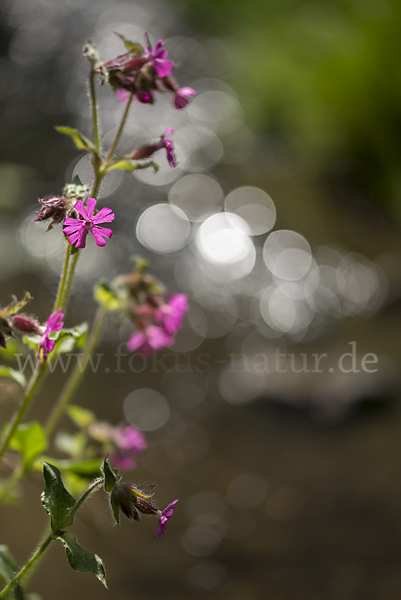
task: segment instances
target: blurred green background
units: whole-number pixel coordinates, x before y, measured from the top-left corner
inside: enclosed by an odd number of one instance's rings
[[[135,472],[123,476],[128,482],[157,483],[160,506],[181,498],[164,539],[153,540],[154,523],[146,519],[114,528],[102,492],[93,497],[74,530],[81,544],[105,559],[110,591],[87,575],[70,572],[61,547],[49,554],[29,587],[47,598],[159,598],[266,598],[273,600],[398,600],[401,590],[401,518],[399,373],[400,345],[400,174],[401,82],[399,73],[401,6],[394,0],[295,1],[289,0],[136,2],[29,0],[3,0],[1,5],[0,116],[0,304],[28,290],[35,296],[30,310],[45,321],[52,306],[64,246],[59,231],[44,236],[44,228],[33,222],[38,197],[58,193],[75,174],[90,181],[90,170],[72,144],[55,131],[55,125],[69,125],[91,134],[86,88],[88,66],[81,54],[82,43],[91,36],[105,60],[123,51],[112,31],[140,40],[146,29],[154,40],[165,38],[170,57],[181,65],[176,75],[181,85],[192,85],[199,93],[185,113],[173,110],[170,99],[159,99],[154,107],[134,106],[122,146],[128,150],[174,126],[179,167],[173,172],[163,163],[160,174],[116,177],[102,191],[105,204],[117,212],[115,235],[105,251],[89,246],[81,260],[66,325],[92,319],[95,308],[91,287],[98,279],[129,270],[133,253],[150,259],[152,272],[172,290],[189,293],[192,309],[175,346],[142,372],[140,359],[122,358],[124,373],[116,373],[116,348],[127,340],[129,329],[109,322],[100,352],[104,353],[101,372],[87,377],[75,400],[110,422],[143,424],[150,448]],[[39,475],[24,483],[19,504],[3,507],[0,519],[2,538],[22,564],[40,537],[47,518],[38,498],[43,484]],[[117,124],[122,108],[109,89],[99,89],[105,142]],[[66,376],[58,373],[46,386],[28,418],[45,417]],[[0,417],[3,424],[14,409],[19,390],[5,378],[0,380]],[[359,371],[346,373],[337,368],[339,356],[350,352],[354,341]],[[377,356],[377,371],[370,373],[361,368],[361,358],[368,353]],[[312,372],[312,355],[327,353],[321,373]],[[150,408],[135,404],[145,388]],[[277,369],[272,357],[277,350],[286,357]],[[268,372],[260,369],[262,358],[270,360]],[[163,205],[177,207],[182,212],[163,212]],[[238,219],[218,217],[224,210]],[[310,369],[301,367],[305,353]]]

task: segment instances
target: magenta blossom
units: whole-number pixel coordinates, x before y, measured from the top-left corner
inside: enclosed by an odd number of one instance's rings
[[[156,320],[161,323],[167,334],[172,335],[180,328],[183,319],[188,309],[188,297],[184,294],[176,294],[170,298],[167,304],[163,305],[158,311],[156,315]]]
[[[169,346],[173,343],[173,337],[167,333],[163,328],[153,325],[149,325],[143,330],[134,332],[131,336],[127,344],[127,348],[131,351],[138,351],[147,356],[151,354],[153,350],[157,350]]]
[[[178,499],[169,504],[163,511],[159,511],[159,520],[158,527],[154,535],[155,538],[157,534],[159,538],[165,533],[167,521],[171,518],[174,512],[174,507],[178,500]]]
[[[160,142],[156,145],[158,150],[165,147],[167,155],[167,159],[171,167],[177,167],[178,163],[175,156],[173,142],[164,136],[174,133],[174,128],[168,128],[160,137]]]
[[[177,89],[174,98],[173,102],[176,109],[183,109],[188,105],[189,101],[187,98],[188,97],[196,95],[197,92],[192,88],[188,87],[184,87]]]
[[[47,360],[48,353],[52,352],[55,346],[55,341],[49,338],[50,334],[54,332],[62,330],[63,324],[62,320],[64,316],[60,308],[53,312],[50,316],[47,321],[45,330],[41,337],[38,350],[37,356],[39,361]]]
[[[102,208],[97,214],[93,215],[97,200],[93,198],[88,198],[87,203],[87,210],[81,200],[77,201],[74,207],[84,219],[78,219],[68,218],[63,222],[64,227],[63,231],[68,237],[69,243],[72,245],[76,244],[76,248],[84,248],[86,243],[86,238],[88,231],[91,231],[97,246],[106,246],[106,238],[110,239],[113,233],[111,229],[99,227],[99,223],[112,222],[115,218],[114,213],[108,208]]]
[[[134,469],[136,465],[136,458],[139,458],[143,454],[147,447],[146,439],[140,430],[133,426],[128,426],[124,428],[119,427],[113,428],[111,434],[116,446],[116,450],[110,455],[110,461],[114,467],[122,471]]]
[[[163,40],[159,40],[156,44],[153,50],[152,50],[148,35],[146,32],[145,36],[147,40],[148,45],[146,49],[148,54],[151,59],[152,65],[158,77],[162,78],[168,76],[170,76],[173,68],[173,64],[170,60],[165,60],[168,53],[165,49],[161,49],[165,42]]]

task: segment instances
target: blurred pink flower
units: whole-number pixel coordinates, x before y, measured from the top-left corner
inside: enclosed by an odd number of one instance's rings
[[[173,341],[173,337],[167,333],[163,328],[155,325],[149,325],[143,330],[134,332],[131,336],[127,344],[128,349],[131,351],[138,351],[147,356],[149,356],[154,350],[158,350],[164,347],[171,345]]]
[[[173,68],[173,64],[170,60],[165,60],[168,53],[165,49],[161,49],[165,42],[163,40],[159,40],[156,44],[153,51],[150,44],[149,38],[146,33],[145,37],[147,38],[148,45],[146,49],[148,54],[151,59],[152,65],[156,72],[158,77],[162,78],[168,76],[170,76]]]
[[[136,465],[136,459],[143,455],[147,447],[147,442],[142,432],[134,426],[128,426],[124,428],[120,427],[113,428],[111,432],[111,436],[116,446],[116,450],[110,454],[110,461],[114,467],[122,471],[134,469]]]
[[[160,307],[156,315],[156,321],[162,324],[167,334],[172,335],[178,330],[188,309],[188,297],[184,294],[178,294],[171,297],[167,304]]]
[[[110,222],[114,220],[115,216],[111,209],[107,208],[103,208],[95,215],[93,215],[97,200],[93,198],[88,198],[87,203],[87,210],[81,200],[77,201],[74,207],[84,219],[78,219],[68,218],[63,222],[64,227],[63,231],[68,237],[69,243],[77,248],[84,248],[86,243],[86,236],[90,230],[95,240],[96,246],[106,246],[106,238],[110,239],[113,233],[111,229],[99,227],[100,223]]]
[[[183,109],[188,105],[189,101],[186,97],[194,96],[197,92],[193,88],[189,87],[184,87],[177,89],[173,101],[176,109]]]

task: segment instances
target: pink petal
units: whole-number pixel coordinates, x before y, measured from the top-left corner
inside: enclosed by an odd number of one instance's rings
[[[104,207],[93,217],[92,222],[95,224],[106,222],[110,222],[114,220],[115,216],[111,209],[109,208]]]
[[[139,331],[133,333],[128,342],[127,345],[128,350],[133,351],[137,350],[139,348],[146,342],[146,338],[143,332]]]
[[[83,200],[78,200],[74,206],[74,207],[81,215],[84,219],[85,220],[89,220],[89,217],[85,207],[82,201]]]
[[[150,346],[156,350],[161,348],[166,347],[172,344],[173,340],[172,336],[165,332],[161,327],[155,326],[148,326],[146,332],[147,338]]]
[[[68,238],[70,244],[73,245],[76,241],[76,248],[85,248],[86,243],[87,229],[83,227],[75,233]]]
[[[161,138],[163,138],[167,135],[173,134],[174,133],[174,129],[170,127],[171,128],[167,128],[162,135]]]
[[[92,219],[94,210],[95,207],[97,202],[96,199],[92,198],[88,198],[87,201],[87,210],[89,219]]]
[[[103,236],[109,239],[112,237],[113,233],[111,229],[99,227],[100,226],[94,226],[90,229],[94,237],[96,245],[101,247],[106,245],[106,240],[101,236]]]
[[[188,87],[183,87],[178,90],[178,94],[182,96],[192,96],[196,95],[197,92],[192,88]]]
[[[173,64],[171,61],[155,59],[153,62],[153,66],[158,76],[158,77],[162,78],[171,75]]]
[[[63,233],[65,233],[67,235],[71,234],[85,227],[82,223],[84,223],[81,221],[77,221],[75,225],[70,225],[66,227],[63,228]]]
[[[67,225],[72,226],[72,225],[77,226],[77,224],[81,224],[82,222],[81,220],[72,218],[66,218],[63,223],[63,225]]]

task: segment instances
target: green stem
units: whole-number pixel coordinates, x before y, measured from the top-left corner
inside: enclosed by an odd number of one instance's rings
[[[96,98],[95,83],[95,74],[92,68],[91,70],[90,79],[90,94],[92,111],[93,121],[93,130],[95,147],[97,155],[100,155],[100,146],[99,125],[98,110]]]
[[[117,145],[119,141],[124,127],[127,119],[132,100],[133,96],[132,92],[131,95],[127,103],[118,129],[107,156],[106,161],[106,165],[110,161],[113,155]]]
[[[60,302],[60,308],[65,312],[67,304],[73,279],[75,271],[79,256],[81,251],[77,250],[73,255],[66,280],[64,284],[64,287]],[[70,250],[70,254],[73,252]],[[71,250],[73,248],[70,246]]]
[[[53,534],[49,534],[43,541],[30,559],[0,593],[0,599],[6,597],[12,590],[19,581],[43,554],[52,541],[55,539]]]
[[[10,422],[6,433],[1,443],[0,452],[0,459],[8,447],[11,439],[13,436],[25,413],[28,408],[41,380],[46,372],[47,366],[47,361],[42,362],[37,364],[36,370],[33,374],[23,399],[19,408],[14,414]]]
[[[72,374],[53,409],[53,410],[45,425],[44,430],[47,436],[50,436],[64,412],[66,407],[72,398],[78,387],[84,374],[86,367],[88,366],[89,358],[95,349],[100,337],[105,319],[106,313],[103,307],[99,307],[95,319],[90,335],[87,341],[80,361],[78,361]]]
[[[62,300],[68,272],[69,265],[69,261],[71,256],[71,247],[68,243],[67,246],[65,260],[63,270],[60,279],[57,295],[53,308],[53,312],[59,308],[63,308]]]
[[[76,503],[74,507],[71,512],[71,516],[74,517],[76,513],[83,504],[89,497],[100,485],[104,483],[104,478],[98,478],[93,481],[83,493]]]

